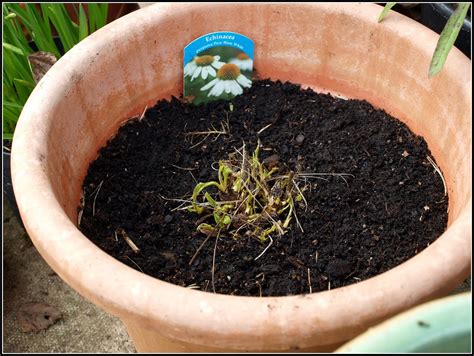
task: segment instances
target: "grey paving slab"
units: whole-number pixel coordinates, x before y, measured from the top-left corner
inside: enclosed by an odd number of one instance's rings
[[[133,353],[135,350],[123,324],[119,319],[106,313],[82,297],[62,281],[52,270],[41,257],[22,228],[18,223],[8,204],[4,201],[3,237],[4,254],[3,259],[4,274],[3,287],[4,296],[3,301],[3,352],[51,352],[66,353],[73,352],[96,353]],[[47,329],[36,333],[26,333],[22,332],[17,319],[17,312],[21,305],[28,302],[45,302],[59,309],[64,318]]]

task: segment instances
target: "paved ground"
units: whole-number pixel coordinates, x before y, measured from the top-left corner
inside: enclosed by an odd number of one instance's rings
[[[56,275],[41,257],[16,219],[7,203],[4,203],[4,225],[3,238],[4,256],[3,343],[3,352],[52,352],[65,353],[70,352],[99,353],[131,353],[135,350],[121,321],[114,317],[109,315],[87,301],[68,286]],[[45,330],[36,333],[25,333],[21,331],[17,318],[17,309],[26,302],[46,302],[57,308],[63,315],[63,319]]]
[[[4,203],[3,231],[4,265],[3,333],[3,352],[53,352],[64,353],[68,352],[101,353],[133,353],[135,350],[123,325],[120,320],[107,314],[84,299],[62,281],[43,260],[16,219],[7,203]],[[46,302],[58,309],[63,313],[63,319],[53,325],[48,329],[35,334],[22,332],[16,316],[18,308],[26,302]],[[469,277],[455,292],[470,290],[471,286]]]

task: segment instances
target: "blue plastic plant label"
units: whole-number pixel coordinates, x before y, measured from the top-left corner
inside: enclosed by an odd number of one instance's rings
[[[228,100],[243,93],[243,89],[251,87],[254,55],[254,44],[252,40],[242,34],[231,32],[214,32],[202,36],[189,43],[184,49],[184,97],[195,105],[221,99]]]

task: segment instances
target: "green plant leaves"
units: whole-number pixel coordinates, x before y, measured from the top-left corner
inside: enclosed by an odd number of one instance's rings
[[[195,187],[193,191],[192,198],[192,203],[193,207],[188,210],[191,212],[196,212],[200,215],[204,210],[204,208],[198,205],[197,202],[198,197],[201,192],[202,191],[207,188],[211,186],[215,186],[219,188],[220,187],[219,183],[218,183],[214,181],[209,181],[211,182],[206,182],[198,183]]]
[[[90,34],[96,30],[102,27],[106,24],[108,11],[108,4],[104,3],[100,4],[92,3],[88,3],[89,23],[89,28]]]
[[[93,32],[106,24],[108,12],[108,4],[101,3],[97,4],[88,3],[86,10],[83,4],[79,4],[78,19],[77,24],[73,21],[68,12],[65,4],[51,3],[2,3],[3,27],[3,69],[2,73],[3,91],[3,139],[11,139],[19,116],[24,105],[36,84],[33,75],[34,68],[30,65],[28,58],[34,51],[28,42],[33,41],[39,52],[50,52],[48,61],[46,58],[32,57],[36,67],[35,78],[38,80],[54,62],[52,56],[59,59],[62,55],[54,40],[54,30],[58,33],[65,52]]]
[[[294,175],[291,171],[287,175],[271,178],[272,173],[258,160],[260,141],[258,140],[257,147],[251,156],[245,150],[245,144],[237,152],[238,156],[234,154],[229,155],[229,160],[219,160],[218,182],[214,181],[199,183],[195,186],[191,200],[191,206],[186,209],[191,212],[195,212],[200,214],[204,212],[209,214],[200,219],[206,219],[213,215],[214,224],[201,223],[196,231],[209,235],[222,230],[228,233],[233,237],[251,236],[257,238],[262,242],[274,232],[284,235],[294,214],[297,221],[293,195],[302,193],[293,180]],[[273,193],[272,186],[277,185],[281,187],[281,194],[285,194],[285,200],[278,199]],[[217,187],[220,191],[214,196],[202,190],[212,186]],[[289,209],[283,224],[280,219],[280,214]],[[203,193],[206,202],[199,203],[198,198]]]
[[[440,35],[436,48],[431,61],[428,76],[432,77],[438,73],[443,67],[449,53],[455,42],[463,23],[470,5],[470,3],[460,3],[448,21]]]
[[[88,36],[88,24],[86,15],[83,7],[82,4],[79,4],[79,42]]]
[[[78,37],[78,34],[76,34],[73,26],[72,25],[66,10],[64,4],[51,4],[45,7],[46,12],[57,31],[63,45],[65,52],[69,51],[77,42],[73,39]]]
[[[13,45],[6,43],[2,43],[3,48],[7,49],[18,54],[23,56],[25,55],[23,51],[19,48]]]
[[[378,19],[378,22],[380,22],[384,20],[393,6],[396,5],[396,2],[387,2],[385,6],[380,15]]]

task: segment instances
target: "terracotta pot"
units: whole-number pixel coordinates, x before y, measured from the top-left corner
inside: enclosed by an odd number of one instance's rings
[[[422,25],[394,12],[381,24],[376,22],[382,7],[373,4],[305,3],[298,4],[230,3],[176,3],[149,6],[118,19],[90,36],[61,58],[36,87],[23,110],[14,137],[12,159],[13,183],[23,221],[37,249],[59,276],[86,298],[123,320],[138,351],[224,351],[331,350],[383,320],[415,305],[446,294],[470,274],[472,201],[471,148],[471,63],[460,51],[453,49],[442,72],[430,80],[426,74],[438,37]],[[90,163],[121,123],[160,100],[182,92],[182,48],[199,35],[219,30],[236,31],[255,40],[255,65],[261,76],[295,82],[354,98],[366,99],[401,119],[416,133],[423,135],[445,176],[449,194],[449,228],[437,241],[413,258],[386,273],[354,285],[315,294],[283,297],[241,297],[212,294],[173,285],[145,275],[119,262],[96,247],[76,227],[81,185]]]

